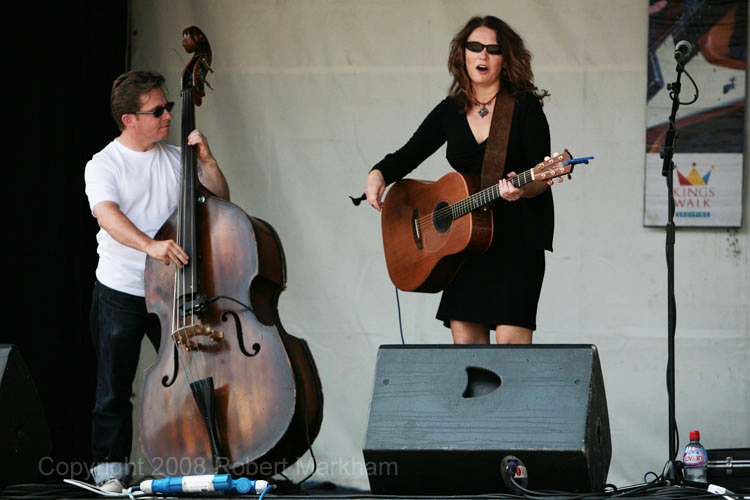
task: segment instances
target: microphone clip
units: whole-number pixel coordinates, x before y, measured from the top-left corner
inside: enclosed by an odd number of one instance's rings
[[[693,46],[689,41],[685,40],[681,40],[675,45],[675,49],[674,56],[676,61],[681,62],[687,60],[691,56],[693,52]]]

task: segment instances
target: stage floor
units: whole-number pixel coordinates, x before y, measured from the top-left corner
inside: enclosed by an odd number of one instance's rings
[[[461,495],[443,496],[431,495],[419,496],[381,495],[373,494],[368,491],[349,489],[322,482],[326,489],[306,488],[301,492],[283,494],[269,492],[264,496],[266,500],[278,499],[291,500],[348,500],[365,499],[436,500],[445,499],[458,500],[483,499],[514,500],[518,499],[593,500],[619,499],[648,500],[667,499],[672,500],[709,498],[733,500],[750,499],[750,493],[716,495],[702,489],[677,486],[637,485],[599,493],[538,491],[515,494],[498,492],[479,495]],[[102,495],[67,483],[50,483],[44,484],[10,486],[0,490],[0,498],[17,499],[99,500],[103,498],[129,498],[127,494],[119,495],[112,494]],[[240,498],[259,498],[259,495],[210,495],[206,494],[156,495],[142,495],[134,494],[132,498],[199,498],[207,500],[230,500]]]

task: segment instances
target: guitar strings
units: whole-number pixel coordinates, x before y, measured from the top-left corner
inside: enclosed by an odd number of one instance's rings
[[[423,225],[429,227],[427,223],[446,215],[450,212],[452,221],[464,215],[493,201],[499,197],[499,186],[495,183],[494,185],[457,202],[419,217],[416,221],[421,230]],[[550,160],[545,160],[528,170],[514,177],[508,179],[517,189],[534,180],[533,174],[536,169],[545,165]],[[552,166],[566,160],[565,155],[556,155],[546,167]]]
[[[417,223],[421,226],[450,213],[453,220],[466,214],[491,202],[499,197],[499,186],[495,183],[494,185],[457,202],[429,213],[417,219]],[[517,189],[533,180],[531,175],[532,169],[520,174],[512,178],[508,179]]]

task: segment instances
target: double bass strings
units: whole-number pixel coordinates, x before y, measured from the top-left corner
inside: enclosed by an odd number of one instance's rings
[[[185,296],[186,289],[184,269],[175,266],[175,272],[172,315],[172,338],[177,350],[182,368],[188,382],[191,383],[196,379],[192,369],[192,355],[187,347],[183,347],[176,336],[180,330],[185,328],[186,324],[184,313],[181,309],[179,303],[179,296]],[[177,234],[176,236],[178,245],[183,246],[186,222],[184,215],[184,209],[186,197],[185,155],[183,151],[183,164],[181,184],[181,199],[178,205],[178,217]]]
[[[197,287],[197,279],[194,250],[196,234],[193,216],[195,209],[195,172],[196,166],[195,149],[187,144],[187,132],[194,130],[194,117],[192,105],[192,90],[183,90],[183,105],[182,128],[183,132],[182,151],[183,166],[181,174],[181,197],[178,207],[177,243],[188,252],[189,260],[187,266],[175,270],[175,285],[173,298],[172,337],[177,346],[179,357],[188,382],[192,383],[202,378],[206,370],[206,360],[199,348],[192,349],[191,327],[196,325],[195,310]],[[185,335],[181,346],[176,337],[181,329]],[[182,307],[179,305],[182,297]],[[194,354],[194,350],[200,351]]]

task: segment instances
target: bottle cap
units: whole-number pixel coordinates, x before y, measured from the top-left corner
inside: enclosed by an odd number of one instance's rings
[[[699,441],[700,439],[700,432],[697,430],[691,430],[689,434],[689,437],[690,441]]]

